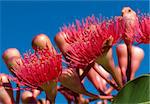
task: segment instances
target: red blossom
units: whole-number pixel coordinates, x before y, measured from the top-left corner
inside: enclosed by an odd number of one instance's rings
[[[121,27],[119,28],[122,28],[122,37],[126,44],[128,44],[133,43],[136,39],[137,36],[139,32],[139,24],[138,17],[135,12],[136,11],[134,11],[129,7],[124,7],[122,10],[122,15],[120,23],[121,23]]]
[[[137,42],[142,43],[149,44],[150,42],[150,19],[149,15],[147,15],[139,17],[139,23],[140,31],[139,35],[137,39]]]
[[[69,45],[67,49],[67,54],[66,58],[70,60],[70,66],[74,67],[83,68],[95,60],[104,53],[108,51],[110,47],[116,43],[120,38],[119,28],[119,20],[118,18],[114,18],[109,20],[105,20],[101,22],[96,18],[93,15],[92,17],[88,17],[80,23],[77,19],[76,24],[77,25],[72,24],[67,27],[66,26],[62,28],[62,32],[65,33],[65,36],[64,36],[65,40]]]
[[[15,66],[13,66],[14,72],[19,81],[20,84],[21,82],[21,85],[26,85],[32,88],[36,88],[41,86],[43,84],[47,82],[52,80],[56,80],[57,81],[60,74],[61,74],[62,70],[62,64],[61,66],[62,59],[61,55],[56,53],[57,54],[52,53],[48,47],[44,49],[39,49],[37,50],[33,53],[29,52],[24,54],[24,56],[21,60],[23,61],[20,63],[17,62],[17,67]]]

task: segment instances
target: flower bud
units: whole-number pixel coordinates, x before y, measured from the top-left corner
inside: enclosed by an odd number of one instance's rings
[[[93,96],[91,93],[87,92],[83,85],[80,81],[80,79],[78,75],[75,70],[74,70],[70,68],[71,69],[64,70],[59,78],[60,81],[63,86],[73,91],[74,92],[84,94],[90,96],[94,97]]]
[[[32,92],[28,91],[24,91],[22,94],[21,99],[23,104],[28,104],[26,103],[31,104],[35,103],[34,104],[37,102],[35,98],[33,96]]]
[[[63,86],[64,86],[75,92],[79,93],[80,92],[81,94],[82,90],[84,93],[84,89],[80,81],[80,79],[76,72],[72,69],[70,68],[71,69],[64,70],[59,78],[59,79]]]
[[[137,32],[139,28],[139,23],[138,18],[135,11],[134,11],[129,7],[124,7],[122,10],[122,21],[123,31],[124,29],[123,35],[122,35],[125,42],[127,44],[133,43],[135,39],[134,39],[136,36]]]
[[[104,67],[105,70],[110,73],[116,82],[119,86],[120,87],[122,87],[122,81],[120,76],[118,70],[115,69],[114,59],[113,58],[112,53],[112,49],[110,49],[107,53],[107,54],[103,56],[98,58],[96,61],[97,63]]]
[[[119,44],[116,48],[117,55],[118,59],[118,63],[121,70],[122,77],[124,81],[126,80],[126,76],[127,62],[127,48],[125,44]]]
[[[131,64],[131,74],[130,79],[132,80],[134,77],[135,72],[137,71],[143,58],[144,58],[144,52],[141,48],[134,46],[132,47],[132,51]]]
[[[96,72],[93,68],[91,69],[90,70],[87,75],[88,79],[91,81],[98,91],[103,92],[108,88],[106,86],[107,82]],[[104,68],[100,67],[102,74],[107,78],[111,75],[103,69]]]
[[[33,94],[34,99],[35,98],[40,94],[40,90],[34,89],[32,90]]]
[[[13,94],[12,87],[6,75],[2,74],[0,74],[0,103],[7,104],[13,104],[14,102]]]
[[[35,36],[32,41],[32,46],[35,51],[37,48],[44,48],[48,47],[50,49],[54,48],[53,47],[53,46],[49,38],[49,37],[44,34],[40,34],[36,36]],[[56,53],[55,49],[53,49],[53,52]],[[51,49],[50,51],[52,51]]]
[[[12,74],[14,74],[13,69],[14,71],[13,67],[15,66],[16,67],[19,67],[17,66],[22,64],[20,52],[15,48],[10,48],[8,49],[4,52],[2,56],[5,63]]]
[[[134,46],[132,46],[132,50],[131,53],[132,51],[131,60],[131,74],[130,79],[133,79],[134,77],[134,75],[137,70],[138,69],[141,62],[144,57],[144,52],[141,48]],[[118,57],[119,66],[122,72],[124,79],[126,76],[127,62],[127,48],[125,44],[121,44],[119,45],[118,45],[116,49]]]
[[[67,51],[67,47],[70,45],[66,42],[65,37],[66,39],[66,34],[63,32],[59,32],[55,37],[55,41],[58,47],[63,54],[64,55],[65,55]]]

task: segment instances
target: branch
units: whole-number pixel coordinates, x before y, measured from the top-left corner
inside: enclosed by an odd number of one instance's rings
[[[90,63],[86,68],[85,68],[83,73],[80,77],[81,82],[82,81],[89,71],[93,66],[94,66],[95,62]]]
[[[131,71],[131,54],[132,44],[126,44],[127,46],[127,50],[128,58],[127,71],[126,69],[127,81],[131,80],[130,79]]]

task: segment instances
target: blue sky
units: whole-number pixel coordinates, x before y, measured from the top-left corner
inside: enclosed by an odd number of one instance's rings
[[[0,19],[0,52],[1,56],[3,52],[8,48],[14,47],[20,50],[21,53],[25,52],[30,49],[31,49],[31,44],[32,38],[38,34],[43,33],[47,34],[50,38],[53,44],[56,46],[53,39],[55,35],[59,32],[59,28],[63,26],[63,24],[68,24],[74,22],[76,18],[77,19],[81,20],[81,19],[92,15],[99,16],[101,15],[107,17],[116,16],[121,15],[121,9],[126,6],[130,6],[133,10],[137,11],[139,9],[141,13],[148,13],[149,11],[149,4],[148,0],[143,1],[138,0],[136,1],[130,1],[132,2],[126,1],[86,1],[69,1],[36,1],[38,2],[32,1],[20,1],[22,2],[16,1],[1,1],[0,4],[0,14],[1,12]],[[149,71],[149,45],[138,45],[143,48],[145,52],[145,57],[141,64],[140,68],[136,74],[137,77],[141,74],[148,73]],[[9,73],[1,57],[0,62],[0,72],[7,73]],[[64,102],[65,104],[65,101],[62,96],[63,95],[58,94],[56,103]],[[93,91],[96,92],[92,85],[87,81],[85,86],[88,86],[89,91]],[[115,47],[114,50],[114,56],[116,55],[115,51]],[[117,64],[117,60],[115,57],[115,61]]]

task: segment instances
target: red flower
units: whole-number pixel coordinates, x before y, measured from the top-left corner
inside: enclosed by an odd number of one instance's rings
[[[82,25],[79,21],[76,21],[76,25],[72,24],[67,27],[66,26],[62,28],[62,35],[64,36],[65,40],[69,45],[66,52],[66,58],[69,60],[70,66],[74,67],[83,68],[95,60],[100,56],[101,56],[106,52],[108,51],[111,46],[117,42],[120,37],[118,31],[119,24],[119,20],[120,19],[116,18],[109,20],[105,20],[102,22],[98,22],[100,21],[93,16],[92,17],[88,17],[85,19],[85,23],[84,21],[82,21]],[[63,33],[65,33],[65,37],[64,35]]]
[[[133,43],[136,39],[137,35],[139,32],[139,24],[138,17],[135,12],[136,11],[134,11],[129,7],[124,7],[122,10],[121,24],[122,32],[122,37],[126,44],[128,44]]]
[[[56,53],[55,55],[48,47],[44,49],[38,49],[33,53],[29,52],[24,54],[24,57],[20,60],[23,60],[19,63],[17,62],[18,65],[17,66],[13,66],[14,72],[18,79],[21,84],[26,85],[32,88],[36,88],[41,86],[43,84],[49,81],[55,80],[57,81],[60,74],[61,74],[62,70],[62,64],[61,66],[62,59],[61,55]]]
[[[141,30],[139,34],[139,37],[137,38],[137,42],[141,43],[145,43],[146,44],[150,43],[150,17],[147,15],[139,17],[139,22],[140,30]]]

